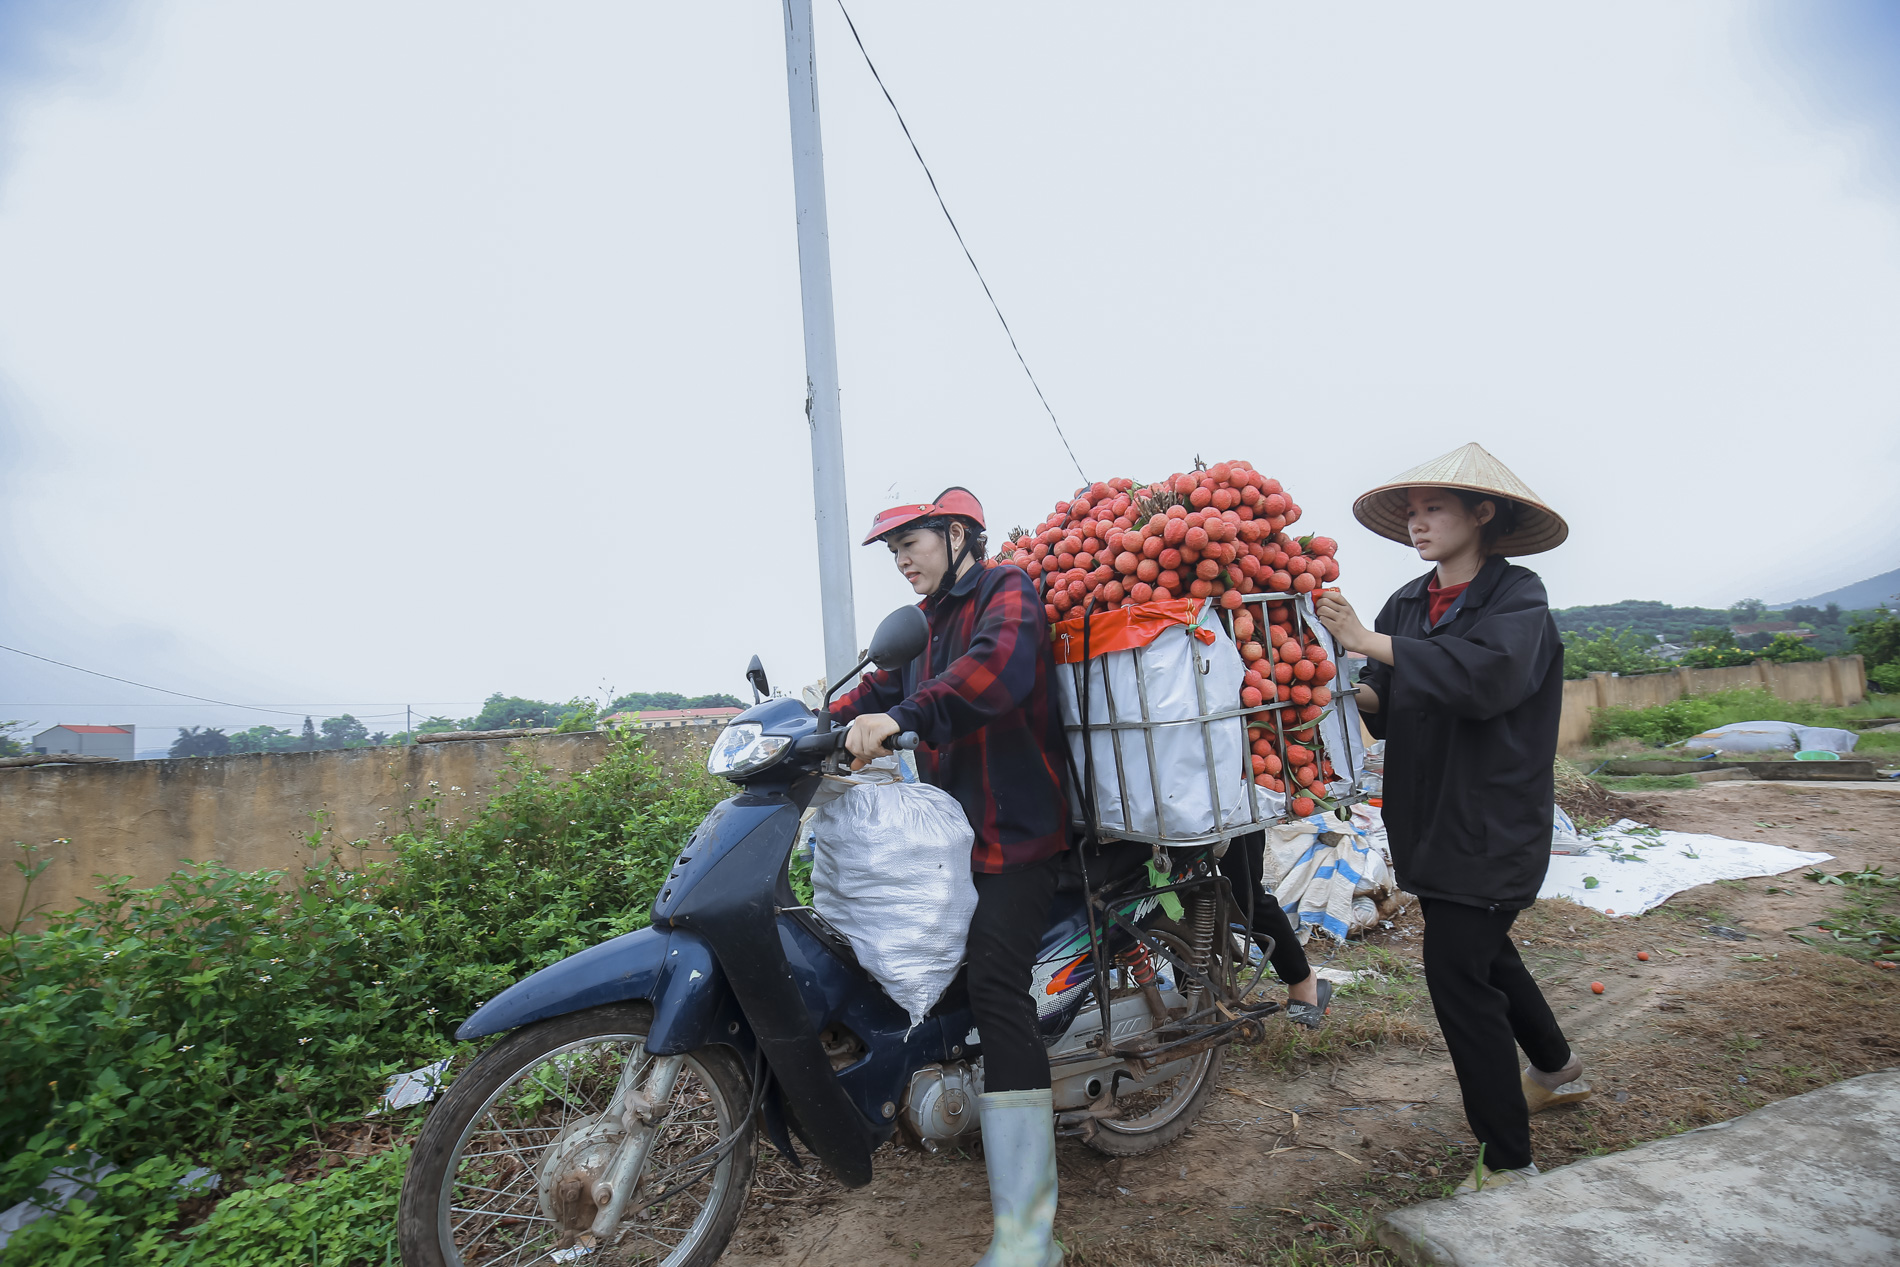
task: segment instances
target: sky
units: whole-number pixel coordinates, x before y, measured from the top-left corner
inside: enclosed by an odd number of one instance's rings
[[[741,693],[750,654],[785,688],[822,673],[781,19],[777,4],[216,3],[0,0],[0,644],[129,679],[278,713],[196,704],[0,652],[0,719],[245,727],[349,710],[394,729],[405,707],[465,716],[492,690],[552,699],[633,690]],[[1089,477],[1159,478],[1201,459],[1245,458],[1290,486],[1311,529],[1339,539],[1343,588],[1366,611],[1422,566],[1351,519],[1353,496],[1401,470],[1476,439],[1569,519],[1570,542],[1533,560],[1557,606],[1644,598],[1707,605],[1807,597],[1900,564],[1900,355],[1900,7],[1876,0],[1746,5],[907,4],[852,0],[852,13]],[[984,499],[993,531],[1038,521],[1078,480],[832,1],[818,0],[817,31],[851,521],[960,483]],[[853,582],[860,639],[909,594],[880,549],[859,550]]]

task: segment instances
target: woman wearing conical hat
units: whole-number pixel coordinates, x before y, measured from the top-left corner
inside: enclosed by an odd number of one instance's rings
[[[1475,442],[1396,477],[1358,498],[1354,515],[1375,533],[1409,545],[1434,569],[1393,593],[1369,630],[1338,590],[1318,595],[1317,614],[1344,648],[1369,657],[1356,702],[1370,732],[1385,740],[1384,820],[1400,886],[1422,900],[1426,981],[1482,1154],[1463,1191],[1533,1175],[1528,1114],[1589,1095],[1580,1063],[1511,941],[1512,921],[1534,901],[1548,867],[1553,813],[1553,770],[1562,694],[1562,646],[1540,577],[1506,558],[1553,549],[1565,539],[1568,526],[1526,485]],[[1520,1072],[1516,1048],[1521,1045],[1530,1061]]]

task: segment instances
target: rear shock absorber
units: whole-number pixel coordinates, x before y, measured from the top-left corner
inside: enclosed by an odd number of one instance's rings
[[[1138,942],[1127,957],[1127,966],[1134,981],[1141,991],[1158,1027],[1170,1022],[1171,1015],[1162,998],[1159,988],[1159,975],[1146,945]]]
[[[1216,917],[1218,902],[1213,894],[1200,892],[1190,899],[1189,921],[1190,960],[1195,970],[1211,981],[1215,974],[1212,964]]]

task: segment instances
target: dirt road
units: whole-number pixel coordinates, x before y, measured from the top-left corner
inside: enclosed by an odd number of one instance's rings
[[[1313,1037],[1277,1021],[1266,1044],[1230,1054],[1218,1093],[1188,1136],[1149,1156],[1116,1161],[1066,1141],[1060,1149],[1060,1234],[1072,1264],[1337,1263],[1387,1261],[1366,1235],[1378,1211],[1445,1192],[1468,1172],[1475,1153],[1418,968],[1419,920],[1409,911],[1389,929],[1334,953],[1332,966],[1379,968],[1389,979],[1336,1000],[1329,1029]],[[1855,1074],[1900,1063],[1900,973],[1808,948],[1791,937],[1842,904],[1843,889],[1807,881],[1798,870],[1775,878],[1724,882],[1685,892],[1643,918],[1611,919],[1577,906],[1543,903],[1520,918],[1515,932],[1598,1090],[1594,1101],[1534,1118],[1535,1159],[1543,1169],[1719,1119]],[[890,1263],[968,1267],[988,1241],[988,1198],[982,1161],[967,1149],[930,1157],[884,1147],[871,1186],[847,1192],[815,1176],[795,1176],[776,1163],[723,1261],[736,1267]],[[1878,865],[1900,873],[1900,788],[1739,782],[1637,796],[1637,818],[1657,825],[1833,853],[1829,871]]]

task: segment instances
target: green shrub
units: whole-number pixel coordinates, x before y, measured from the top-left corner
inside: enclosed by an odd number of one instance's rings
[[[122,1165],[159,1154],[190,1159],[232,1176],[307,1138],[315,1126],[358,1117],[373,1104],[387,1076],[451,1053],[453,1027],[511,981],[601,940],[643,926],[668,863],[722,791],[701,773],[669,779],[629,731],[592,770],[559,780],[520,755],[489,804],[463,824],[442,819],[440,798],[423,801],[408,831],[391,838],[392,859],[354,871],[327,861],[292,879],[276,872],[241,873],[213,864],[190,867],[150,890],[109,882],[98,899],[0,938],[0,1152],[0,1206],[19,1199],[62,1159],[89,1151]]]
[[[179,1230],[178,1185],[187,1165],[162,1155],[102,1180],[95,1195],[28,1225],[8,1244],[0,1263],[74,1267],[104,1267],[108,1264],[145,1267],[267,1267],[303,1264],[319,1267],[371,1267],[395,1261],[395,1215],[408,1149],[406,1145],[332,1170],[303,1183],[289,1184],[272,1175],[221,1200],[201,1224]]]
[[[1900,661],[1893,661],[1867,670],[1866,674],[1869,684],[1879,691],[1887,694],[1900,693]]]
[[[1900,617],[1883,607],[1870,612],[1864,619],[1850,622],[1847,630],[1854,652],[1862,656],[1872,681],[1875,669],[1900,663]],[[1882,685],[1882,691],[1900,690],[1900,673],[1885,675],[1882,682],[1894,682],[1896,685]]]

